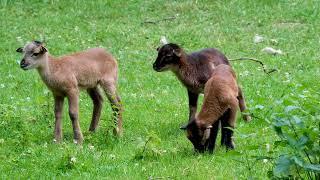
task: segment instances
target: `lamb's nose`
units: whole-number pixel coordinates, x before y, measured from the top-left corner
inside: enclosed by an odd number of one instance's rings
[[[20,65],[26,64],[25,63],[25,59],[22,59],[20,63]]]
[[[153,64],[153,69],[156,70],[157,70],[156,63]]]
[[[26,67],[26,64],[25,59],[22,59],[20,63],[20,67],[22,68]]]

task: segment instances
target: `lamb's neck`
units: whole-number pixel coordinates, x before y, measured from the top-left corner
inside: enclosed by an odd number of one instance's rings
[[[51,73],[52,66],[51,68],[52,64],[54,58],[47,53],[46,53],[43,58],[44,58],[41,64],[37,69],[43,81],[45,81],[47,84],[48,78],[52,72]]]
[[[183,80],[186,74],[186,73],[191,72],[192,69],[191,69],[190,65],[187,60],[188,56],[187,54],[183,53],[181,57],[180,56],[180,60],[179,62],[173,70],[172,70],[180,80]]]
[[[190,87],[197,89],[198,89],[199,83],[197,80],[197,71],[196,66],[192,66],[188,60],[187,58],[189,58],[187,54],[183,54],[180,60],[179,64],[173,71],[174,73],[177,77],[185,86]]]

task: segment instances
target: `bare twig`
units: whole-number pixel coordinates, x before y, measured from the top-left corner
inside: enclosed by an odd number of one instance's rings
[[[147,147],[147,144],[151,141],[152,137],[149,137],[144,146],[144,148],[142,152],[142,156],[143,155]]]
[[[278,70],[276,69],[272,69],[268,71],[266,70],[265,66],[262,61],[258,60],[254,58],[249,58],[243,57],[245,58],[230,59],[228,60],[231,61],[241,61],[246,60],[253,61],[258,63],[262,66],[264,73],[269,74],[274,72]]]
[[[170,176],[162,177],[154,177],[150,176],[148,179],[148,180],[161,179],[172,179],[174,178]]]
[[[147,20],[142,23],[146,24],[156,24],[162,21],[167,21],[176,19],[176,16],[172,16],[170,17],[169,17],[157,20]]]

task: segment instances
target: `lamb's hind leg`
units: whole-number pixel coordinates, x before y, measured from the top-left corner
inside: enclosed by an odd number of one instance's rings
[[[239,102],[239,106],[240,110],[242,113],[247,109],[245,99],[241,88],[239,86],[238,89],[238,97],[237,97]],[[247,114],[243,114],[243,119],[247,122],[251,121],[251,116]]]
[[[96,129],[98,125],[100,119],[102,107],[103,99],[100,93],[98,88],[96,87],[94,88],[88,89],[87,91],[89,95],[93,102],[93,110],[92,119],[89,130],[90,131],[94,132]]]
[[[79,110],[79,103],[78,105],[79,98],[79,94],[78,90],[70,90],[67,95],[68,99],[69,107],[69,114],[72,124],[74,133],[74,137],[75,143],[80,144],[82,144],[83,138],[83,136],[80,128],[78,112]]]
[[[227,128],[225,127],[229,127],[227,125],[228,123],[227,122],[230,116],[230,109],[226,109],[228,110],[221,116],[223,117],[220,117],[221,127],[221,145],[224,146],[226,145],[226,140],[227,130],[226,132]]]
[[[233,141],[233,128],[234,130],[236,120],[237,106],[235,106],[230,108],[228,114],[229,112],[228,118],[222,120],[222,130],[223,128],[222,136],[224,136],[224,143],[226,146],[227,150],[236,148],[235,147],[235,145]]]
[[[118,136],[121,136],[122,134],[122,111],[123,111],[120,97],[119,96],[116,91],[116,85],[115,81],[104,81],[100,83],[105,92],[107,96],[109,101],[110,101],[111,107],[113,111],[113,120],[115,124],[116,128],[115,126],[113,133]]]

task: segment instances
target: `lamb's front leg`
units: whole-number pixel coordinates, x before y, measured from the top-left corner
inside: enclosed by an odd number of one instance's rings
[[[219,129],[220,124],[220,120],[219,120],[215,122],[212,126],[210,135],[208,145],[208,150],[210,153],[214,153],[213,152],[215,148],[215,145],[217,136]]]
[[[199,94],[194,93],[188,90],[189,107],[189,122],[194,119],[195,119],[195,117],[197,110],[197,103]],[[189,123],[187,123],[183,125],[179,128],[182,129],[186,129],[186,128],[188,124]]]
[[[188,90],[189,106],[189,121],[195,118],[195,115],[197,111],[197,103],[199,94],[195,93],[192,92]]]
[[[79,108],[78,102],[79,100],[79,93],[77,90],[73,90],[69,92],[68,92],[67,96],[68,98],[69,110],[69,114],[72,124],[73,128],[74,136],[75,143],[80,144],[83,142],[83,136],[80,127],[78,114]]]
[[[62,117],[63,105],[64,101],[64,97],[62,96],[60,96],[54,95],[54,105],[55,121],[54,138],[55,138],[54,140],[58,143],[62,141],[62,123],[61,121]]]
[[[236,120],[237,109],[237,105],[234,105],[234,106],[230,108],[230,113],[227,119],[222,120],[222,128],[224,129],[224,133],[223,134],[225,138],[224,142],[227,150],[231,150],[235,148],[235,145],[233,139],[233,134],[234,134],[233,130],[235,126]]]

